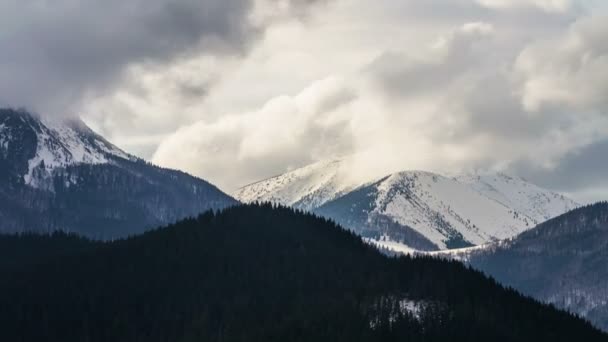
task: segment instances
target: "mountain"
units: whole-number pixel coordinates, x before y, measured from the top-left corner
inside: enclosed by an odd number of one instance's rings
[[[415,249],[426,250],[449,249],[477,245],[512,237],[544,221],[578,206],[575,202],[559,194],[543,189],[528,182],[523,179],[502,174],[477,174],[448,177],[433,173],[420,171],[406,171],[375,179],[356,182],[349,174],[350,163],[343,159],[315,164],[241,188],[233,195],[244,202],[269,201],[311,211],[330,218],[370,239],[401,243]]]
[[[0,221],[0,232],[43,231],[62,230],[81,233],[90,237],[108,239],[134,234],[159,225],[177,221],[182,218],[195,215],[208,209],[218,209],[238,203],[209,183],[181,172],[160,168],[124,152],[94,132],[78,119],[67,120],[42,118],[24,111],[0,108]]]
[[[195,341],[465,341],[607,341],[608,337],[585,321],[523,296],[456,262],[428,258],[386,257],[352,233],[341,229],[334,222],[287,208],[268,205],[234,206],[220,212],[211,212],[128,239],[109,242],[96,242],[65,234],[0,236],[1,255],[0,270],[4,273],[0,285],[0,341],[90,341],[174,341],[178,342]]]
[[[474,267],[487,273],[506,285],[514,287],[525,294],[583,316],[607,332],[608,330],[608,203],[605,202],[580,208],[543,223],[511,240],[500,243],[491,244],[478,249],[457,253],[456,257],[465,261]]]

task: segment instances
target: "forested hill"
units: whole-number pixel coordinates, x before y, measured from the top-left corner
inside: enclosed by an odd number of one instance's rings
[[[63,234],[46,237],[27,235],[0,238],[0,246],[10,239],[21,247],[40,252],[25,256],[17,248],[1,252],[4,259],[16,253],[15,262],[1,265],[3,276],[0,281],[0,341],[130,341],[397,341],[608,341],[608,337],[584,321],[505,289],[485,276],[458,263],[425,258],[388,258],[332,222],[282,207],[249,205],[229,208],[219,213],[208,212],[195,219],[191,219],[129,239],[111,242],[91,242]]]

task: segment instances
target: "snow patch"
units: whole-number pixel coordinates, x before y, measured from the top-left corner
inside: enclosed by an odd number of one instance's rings
[[[8,149],[8,145],[11,139],[10,132],[9,128],[4,124],[0,124],[0,148],[4,150]]]
[[[384,236],[378,239],[365,238],[364,241],[368,243],[381,249],[387,250],[394,253],[408,255],[412,255],[418,253],[419,251],[413,248],[412,248],[401,242],[392,241],[389,236]]]
[[[400,316],[409,316],[419,321],[422,319],[422,312],[430,303],[429,301],[421,300],[413,300],[406,297],[391,295],[379,297],[371,309],[371,316],[369,323],[370,329],[375,329],[379,327],[383,324],[387,324],[391,325],[395,323]],[[378,309],[389,310],[389,314],[388,317],[382,317],[377,313]]]
[[[396,254],[415,256],[430,256],[445,259],[460,261],[466,263],[470,260],[472,256],[478,253],[491,251],[500,248],[505,248],[512,239],[491,243],[470,247],[446,250],[434,251],[422,251],[412,248],[401,242],[397,242],[384,239],[377,240],[375,239],[364,239],[364,241],[372,245]]]

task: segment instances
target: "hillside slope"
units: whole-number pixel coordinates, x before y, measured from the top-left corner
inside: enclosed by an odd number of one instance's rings
[[[5,275],[0,283],[0,341],[148,341],[467,341],[606,341],[607,337],[584,321],[505,289],[478,273],[465,268],[460,263],[423,258],[387,258],[352,234],[342,230],[331,222],[285,208],[276,208],[266,205],[233,207],[218,214],[210,213],[126,240],[91,244],[61,235],[47,238],[48,246],[40,249],[38,263],[29,258],[19,268],[14,264],[2,269]],[[45,244],[44,237],[22,236],[22,247],[33,241],[38,247]],[[61,254],[53,253],[64,242],[70,246]]]
[[[599,203],[575,210],[541,224],[537,227],[503,243],[490,245],[481,249],[465,252],[456,256],[500,281],[542,301],[554,304],[558,307],[569,310],[589,319],[604,330],[608,330],[608,203]]]

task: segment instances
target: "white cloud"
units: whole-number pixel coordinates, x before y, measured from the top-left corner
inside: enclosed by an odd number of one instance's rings
[[[570,9],[573,5],[572,0],[477,0],[481,5],[486,6],[490,8],[503,9],[523,8],[530,7],[536,7],[541,9],[545,11],[554,12],[564,12]]]
[[[125,81],[112,91],[86,101],[84,109],[85,119],[93,128],[112,141],[134,153],[150,157],[162,139],[184,125],[191,124],[199,120],[201,113],[205,113],[208,107],[202,100],[208,96],[210,90],[220,82],[222,71],[238,64],[238,57],[227,57],[220,59],[210,56],[194,56],[178,60],[169,66],[139,65],[130,68],[126,73]]]
[[[223,116],[213,123],[199,122],[179,130],[164,141],[155,153],[153,160],[159,164],[182,168],[197,174],[205,174],[208,178],[219,181],[220,185],[227,187],[246,184],[285,168],[298,166],[303,162],[308,162],[330,155],[341,154],[350,150],[349,122],[342,108],[355,99],[355,93],[339,78],[329,78],[314,83],[296,96],[281,96],[268,101],[260,110],[240,115]]]

